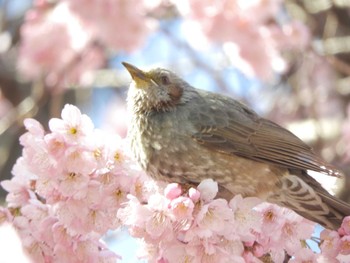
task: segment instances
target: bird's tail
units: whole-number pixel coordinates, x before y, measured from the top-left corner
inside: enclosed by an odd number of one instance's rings
[[[350,215],[350,205],[329,194],[316,180],[309,176],[304,176],[290,175],[291,174],[283,176],[281,183],[281,191],[277,194],[268,199],[268,201],[290,208],[302,216],[323,226],[328,229],[337,230],[340,226],[344,217]]]

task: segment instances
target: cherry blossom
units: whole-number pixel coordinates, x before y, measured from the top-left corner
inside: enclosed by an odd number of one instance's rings
[[[85,143],[101,133],[95,133],[91,120],[85,115],[81,114],[77,108],[71,105],[66,105],[62,112],[62,119],[54,119],[50,121],[51,133],[46,133],[38,122],[30,119],[25,120],[25,124],[28,130],[21,138],[21,143],[24,147],[23,156],[19,158],[13,170],[14,176],[11,180],[3,181],[2,186],[10,192],[7,199],[11,214],[10,221],[19,232],[25,249],[30,252],[30,256],[37,262],[48,260],[57,260],[62,262],[67,255],[73,255],[77,262],[82,262],[86,258],[97,259],[93,262],[102,261],[115,261],[116,255],[107,251],[106,247],[99,240],[106,231],[120,227],[116,215],[118,206],[113,206],[108,200],[120,197],[111,191],[104,191],[105,174],[112,173],[107,164],[116,162],[107,158],[115,158],[108,154],[102,167],[97,165],[96,148],[91,147],[95,144]],[[48,229],[54,230],[52,235],[48,235]],[[61,255],[57,251],[65,251],[65,256]],[[125,188],[124,192],[130,192],[130,183],[129,188]],[[112,144],[108,147],[120,147],[116,144]],[[121,176],[114,173],[110,177],[116,177]],[[123,180],[119,180],[119,186]]]
[[[191,221],[192,219],[192,215],[194,207],[194,203],[193,202],[190,198],[182,196],[172,200],[169,205],[170,205],[170,209],[172,212],[172,213],[177,220],[185,220],[187,219]]]
[[[338,231],[340,235],[350,235],[350,216],[348,216],[344,218],[341,226]]]
[[[83,0],[62,0],[62,2],[68,2],[70,8],[84,23],[95,39],[97,39],[109,47],[117,51],[122,50],[130,51],[134,50],[141,45],[152,28],[152,20],[146,16],[147,12],[147,9],[143,1],[133,0],[126,1],[120,0],[113,1],[109,0],[91,0],[87,1]]]
[[[218,184],[211,179],[205,179],[198,185],[197,190],[200,192],[202,192],[201,197],[202,200],[205,201],[209,201],[213,199],[214,199],[218,192]]]
[[[320,237],[323,241],[320,247],[324,255],[330,258],[333,258],[339,253],[340,249],[340,238],[337,232],[328,230],[327,231],[326,229],[321,232]]]
[[[167,186],[164,190],[164,194],[166,197],[167,198],[171,200],[176,198],[180,196],[182,192],[181,186],[179,184],[175,183],[171,183],[167,185]]]
[[[268,1],[264,0],[248,1],[241,0],[235,1],[223,0],[208,1],[193,0],[189,1],[174,1],[188,25],[184,27],[189,32],[189,36],[198,35],[192,43],[195,46],[202,46],[204,36],[210,41],[218,42],[223,44],[223,51],[229,58],[232,65],[239,69],[250,77],[256,77],[263,80],[272,80],[274,73],[283,73],[287,68],[287,63],[282,54],[285,50],[305,48],[309,43],[310,39],[308,30],[304,25],[295,21],[290,21],[274,23],[279,14],[283,13],[283,1],[279,0]],[[254,42],[254,47],[250,44]],[[202,35],[197,31],[201,31]]]
[[[291,263],[305,262],[312,263],[317,263],[317,257],[315,254],[315,253],[308,249],[304,248],[303,248],[299,250],[298,250],[294,258],[289,261]]]
[[[51,87],[63,86],[67,86],[80,83],[82,75],[90,70],[95,69],[101,66],[104,60],[103,53],[94,46],[91,42],[91,36],[88,30],[84,26],[83,22],[79,20],[71,10],[66,2],[61,2],[54,5],[44,1],[36,1],[34,7],[27,12],[25,22],[21,29],[21,42],[19,56],[18,66],[23,75],[29,79],[34,79],[45,78],[46,84]]]
[[[24,120],[27,131],[20,140],[24,150],[13,169],[13,179],[2,181],[1,185],[9,192],[7,196],[7,208],[0,208],[0,224],[11,224],[18,234],[25,252],[34,262],[87,262],[116,262],[119,258],[100,240],[107,231],[116,229],[122,225],[127,227],[132,236],[143,240],[141,257],[151,262],[261,262],[261,257],[269,257],[275,262],[284,262],[286,254],[292,257],[291,262],[345,262],[350,253],[349,217],[346,217],[338,231],[322,230],[318,243],[322,253],[316,254],[306,246],[306,240],[312,238],[315,224],[303,218],[290,210],[263,202],[257,198],[235,195],[229,201],[216,197],[219,185],[211,179],[205,179],[198,186],[187,189],[176,183],[155,182],[142,171],[131,158],[125,139],[121,139],[118,135],[95,129],[89,117],[81,113],[79,109],[72,105],[66,105],[62,111],[62,119],[51,119],[49,131],[45,131],[40,123],[31,119]]]
[[[340,254],[345,255],[349,255],[350,253],[350,236],[343,236],[340,240]]]
[[[52,118],[49,123],[50,130],[64,135],[67,141],[75,141],[81,137],[83,137],[87,135],[93,131],[93,124],[90,118],[86,114],[81,114],[80,110],[72,105],[67,104],[63,109],[61,115],[62,119]]]
[[[262,201],[257,198],[247,198],[243,199],[241,195],[236,195],[229,203],[229,207],[233,210],[235,223],[234,224],[234,231],[236,235],[240,236],[240,239],[244,242],[254,242],[256,239],[256,235],[253,233],[257,233],[261,231],[262,221],[258,211],[252,209],[257,206]]]
[[[125,1],[121,0],[113,1],[108,0],[98,1],[81,1],[61,0],[56,2],[36,0],[32,9],[27,12],[25,20],[21,30],[21,42],[19,56],[18,67],[23,76],[30,80],[43,78],[47,86],[54,87],[56,92],[61,91],[63,87],[75,85],[90,85],[92,71],[103,66],[107,58],[105,49],[111,49],[115,51],[132,51],[144,43],[147,36],[152,30],[155,21],[147,16],[147,8],[142,1]]]

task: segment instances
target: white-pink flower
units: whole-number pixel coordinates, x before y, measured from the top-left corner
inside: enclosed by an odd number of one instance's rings
[[[207,202],[214,199],[218,192],[218,183],[214,181],[211,179],[205,179],[201,181],[201,183],[197,186],[197,190],[201,193],[200,194],[201,199],[205,202]]]
[[[9,192],[9,193],[6,198],[6,202],[7,202],[9,207],[18,207],[27,203],[32,193],[28,190],[28,186],[24,185],[19,182],[15,182],[14,180],[5,180],[1,182],[1,184],[2,188]]]
[[[64,135],[60,133],[50,133],[44,136],[44,141],[45,141],[48,153],[58,162],[64,157],[65,152],[69,145],[66,142]]]
[[[280,242],[284,244],[285,250],[291,255],[302,248],[300,241],[308,239],[314,231],[315,223],[303,218],[297,214],[293,211],[285,209],[285,214],[286,220],[282,228],[282,234],[280,237]]]
[[[224,239],[218,236],[214,236],[210,238],[200,238],[198,237],[191,241],[186,248],[187,254],[193,258],[193,262],[200,263],[204,262],[209,263],[219,262],[226,263],[232,262],[243,263],[245,262],[242,256],[244,249],[242,243],[239,241],[232,241]]]
[[[172,184],[168,184],[164,190],[164,194],[167,199],[172,200],[180,196],[182,192],[181,186],[177,183],[170,183]]]
[[[49,125],[50,129],[53,133],[59,133],[64,136],[68,143],[76,142],[88,135],[92,133],[94,126],[90,118],[86,115],[81,113],[79,109],[75,106],[68,104],[66,104],[63,109],[61,115],[62,119],[53,118],[49,121]]]
[[[152,22],[156,22],[152,19],[146,16],[146,8],[143,1],[131,0],[126,1],[120,0],[111,1],[107,0],[91,0],[87,2],[82,0],[67,0],[70,10],[83,21],[87,31],[91,33],[92,37],[108,47],[117,51],[123,50],[129,52],[134,50],[142,44],[152,28]]]
[[[339,235],[336,231],[332,231],[327,229],[325,229],[320,233],[321,245],[320,243],[320,248],[321,250],[323,255],[330,258],[335,258],[338,254],[340,250],[340,239]]]
[[[58,222],[52,225],[52,236],[54,241],[57,245],[56,246],[70,247],[72,240],[72,236],[68,233],[67,228],[62,225],[62,224]]]
[[[340,246],[339,244],[340,250],[340,254],[346,255],[350,255],[350,236],[343,236],[340,240]]]
[[[149,216],[149,209],[145,206],[141,204],[139,200],[135,197],[131,195],[127,195],[129,200],[125,205],[125,207],[119,209],[117,213],[118,218],[122,221],[124,225],[132,227],[144,228],[145,220],[147,219],[145,218]]]
[[[186,251],[186,244],[179,242],[173,243],[175,244],[168,244],[163,253],[163,262],[174,263],[179,263],[194,262],[195,258],[194,256],[189,255]]]
[[[23,122],[24,125],[27,130],[31,135],[36,136],[40,138],[43,137],[44,133],[44,129],[43,127],[37,120],[29,118],[26,118]]]
[[[260,212],[262,215],[263,224],[262,227],[262,233],[267,236],[268,236],[274,233],[279,233],[281,228],[284,223],[284,221],[283,214],[281,208],[276,205],[268,203],[262,203],[256,207],[256,210]]]
[[[145,229],[147,233],[151,238],[156,239],[161,237],[166,238],[172,238],[172,222],[168,210],[169,200],[163,196],[159,194],[154,194],[149,198],[147,206],[149,210],[149,214],[146,220],[145,225]]]
[[[260,199],[252,197],[242,198],[242,195],[236,195],[229,203],[229,207],[233,210],[234,220],[235,220],[233,230],[235,235],[240,235],[242,242],[251,242],[256,240],[255,232],[260,232],[262,224],[262,219],[261,214],[252,209],[262,202]]]
[[[293,258],[288,262],[293,263],[301,263],[305,262],[310,263],[315,263],[319,262],[315,253],[309,249],[305,248],[300,248],[302,249],[297,250]]]
[[[196,189],[191,187],[188,192],[189,197],[193,200],[192,201],[196,203],[198,201],[199,201],[201,193],[200,195],[200,192]]]
[[[338,231],[340,233],[338,234],[345,235],[350,235],[350,216],[348,216],[344,218],[342,223],[341,226]]]
[[[185,24],[183,28],[188,32],[190,40],[196,48],[201,47],[205,41],[218,42],[222,44],[223,50],[229,59],[230,63],[237,68],[250,77],[255,77],[265,80],[271,80],[274,76],[275,72],[280,73],[284,72],[287,68],[287,63],[282,55],[285,50],[305,48],[309,42],[309,34],[307,28],[299,23],[286,21],[273,22],[279,14],[283,14],[283,1],[279,0],[268,1],[266,0],[256,0],[252,1],[240,0],[237,1],[221,0],[186,0],[182,1],[173,1],[185,19]]]
[[[51,5],[47,2],[43,2],[39,5],[37,0],[35,6],[27,12],[25,21],[21,28],[21,43],[19,53],[18,67],[21,73],[27,78],[32,80],[44,77],[46,84],[50,87],[56,87],[61,86],[59,90],[72,84],[81,84],[84,74],[103,65],[104,55],[100,49],[96,52],[97,48],[92,44],[91,33],[88,29],[85,24],[70,8],[66,1],[59,1],[56,5]]]
[[[186,219],[191,221],[193,217],[192,215],[194,207],[194,203],[193,202],[190,198],[181,196],[180,197],[173,199],[170,203],[170,210],[176,221],[180,221]]]
[[[77,199],[82,199],[86,197],[87,192],[88,188],[88,184],[90,180],[88,176],[89,175],[84,175],[80,173],[66,171],[60,176],[59,181],[58,190],[64,198],[65,197]]]
[[[9,210],[7,209],[9,208],[1,207],[0,205],[0,225],[11,220],[12,218],[12,216]]]
[[[221,235],[225,234],[226,228],[229,224],[228,221],[233,219],[233,215],[232,211],[228,206],[227,201],[223,199],[215,199],[209,203],[202,206],[199,211],[196,217],[195,216],[195,221],[198,226],[195,230],[196,235],[200,237],[210,237],[215,234],[221,234]]]
[[[97,164],[94,152],[91,151],[86,149],[79,146],[72,146],[65,151],[65,155],[63,159],[61,161],[60,166],[64,167],[69,173],[80,173],[85,176],[87,176],[91,174],[97,168]]]
[[[89,231],[85,223],[89,213],[89,208],[84,200],[66,199],[56,203],[56,215],[59,221],[67,230],[70,235],[85,234]]]
[[[36,199],[35,194],[31,188],[31,183],[34,182],[35,176],[27,170],[27,168],[24,163],[24,157],[18,159],[12,171],[15,176],[10,180],[3,180],[0,184],[8,193],[6,197],[6,201],[9,207],[20,207],[28,203],[30,199]]]

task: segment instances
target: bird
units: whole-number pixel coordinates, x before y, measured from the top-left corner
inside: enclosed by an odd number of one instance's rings
[[[227,96],[195,88],[173,72],[162,68],[142,70],[127,62],[122,62],[132,79],[127,96],[127,106],[130,117],[127,136],[133,156],[145,172],[155,180],[176,183],[183,185],[198,185],[202,180],[211,178],[219,184],[219,196],[228,200],[239,194],[245,197],[257,197],[264,201],[291,209],[300,215],[329,229],[335,230],[339,228],[344,217],[350,215],[350,205],[328,193],[319,182],[309,175],[307,171],[313,171],[331,176],[344,176],[340,171],[317,155],[309,146],[291,132],[279,125],[258,115],[255,111],[239,101]]]

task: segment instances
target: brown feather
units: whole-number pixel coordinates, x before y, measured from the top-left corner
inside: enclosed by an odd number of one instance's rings
[[[258,161],[278,165],[290,169],[311,170],[334,176],[342,176],[341,172],[325,162],[313,152],[311,148],[296,136],[292,133],[280,126],[270,121],[260,117],[254,112],[242,104],[229,100],[224,97],[206,93],[207,101],[211,101],[217,103],[223,100],[222,102],[232,107],[226,107],[224,112],[215,107],[209,107],[206,103],[205,108],[199,109],[200,115],[192,120],[197,128],[198,132],[194,133],[192,138],[202,145],[211,149],[227,154],[232,154]],[[211,100],[207,99],[212,96]]]
[[[302,173],[298,175],[288,174],[282,177],[280,190],[268,198],[268,201],[287,207],[293,210],[304,217],[310,220],[318,223],[330,229],[337,230],[340,226],[344,217],[350,214],[350,205],[329,194],[314,178]]]

